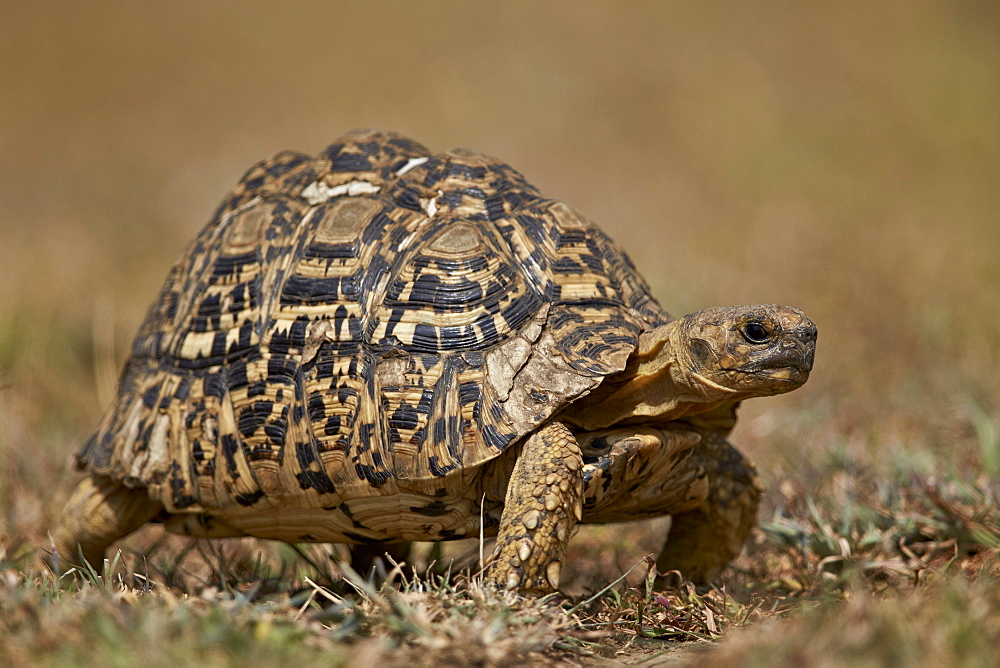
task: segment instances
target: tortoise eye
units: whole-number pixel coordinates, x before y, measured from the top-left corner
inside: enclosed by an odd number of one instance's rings
[[[769,339],[770,333],[764,325],[758,322],[750,322],[743,327],[741,332],[743,336],[748,342],[758,344],[766,342]]]

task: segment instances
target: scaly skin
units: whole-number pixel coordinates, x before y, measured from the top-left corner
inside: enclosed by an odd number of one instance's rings
[[[582,517],[583,480],[582,475],[582,453],[570,430],[563,423],[553,422],[546,425],[527,440],[517,461],[507,490],[506,501],[495,548],[486,571],[486,580],[498,586],[534,594],[545,594],[557,589],[563,560],[572,528]]]
[[[75,489],[62,514],[61,519],[51,536],[54,549],[62,563],[80,564],[80,554],[99,572],[107,549],[112,542],[136,530],[157,516],[163,509],[163,505],[152,500],[144,488],[130,488],[108,477],[92,475],[82,480]]]
[[[697,430],[703,439],[693,453],[696,465],[706,471],[708,482],[708,493],[701,505],[690,511],[672,514],[672,522],[665,546],[657,561],[657,569],[662,574],[676,570],[696,584],[708,584],[737,556],[756,521],[757,510],[762,491],[754,464],[716,432]]]
[[[755,522],[761,492],[754,465],[715,430],[699,425],[679,424],[669,431],[638,427],[577,434],[585,454],[594,462],[585,464],[584,519],[586,523],[615,522],[670,515],[672,522],[665,546],[657,562],[659,572],[678,571],[697,584],[706,584],[716,577],[739,552]]]

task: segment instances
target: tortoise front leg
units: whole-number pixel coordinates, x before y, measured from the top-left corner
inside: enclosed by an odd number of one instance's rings
[[[586,523],[616,522],[671,515],[672,521],[666,544],[657,561],[659,572],[675,570],[696,583],[703,584],[714,578],[739,552],[755,522],[760,490],[753,465],[715,430],[692,425],[678,425],[670,430],[641,427],[628,427],[577,434],[585,456],[584,519]]]
[[[144,488],[130,488],[109,477],[91,474],[81,481],[74,490],[51,534],[54,547],[63,563],[80,564],[80,554],[99,572],[107,549],[115,541],[135,531],[158,515],[164,509],[160,503],[152,500]]]
[[[696,464],[693,452],[702,439],[695,431],[684,429],[667,430],[636,426],[576,434],[584,455],[584,523],[602,523],[631,521],[688,511],[698,507],[706,497],[707,487],[704,469]]]
[[[657,568],[662,574],[675,569],[697,584],[707,584],[717,576],[740,551],[751,530],[756,524],[756,516],[762,489],[753,463],[717,433],[696,429],[703,439],[693,453],[699,467],[704,467],[708,481],[708,494],[704,502],[695,509],[673,515],[666,543],[657,561]]]
[[[572,527],[582,518],[582,453],[573,435],[563,423],[553,422],[546,425],[527,440],[518,456],[508,486],[496,544],[485,574],[486,580],[498,586],[538,594],[548,593],[558,588],[562,564]]]

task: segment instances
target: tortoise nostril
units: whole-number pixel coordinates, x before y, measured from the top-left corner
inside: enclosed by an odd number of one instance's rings
[[[817,329],[814,325],[809,327],[805,327],[799,328],[791,332],[798,341],[807,344],[813,344],[817,338]]]

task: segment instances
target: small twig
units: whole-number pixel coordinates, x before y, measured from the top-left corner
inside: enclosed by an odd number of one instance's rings
[[[317,591],[317,590],[314,586],[307,599],[299,609],[293,617],[293,621],[297,622],[305,611],[308,606],[314,601]]]
[[[484,514],[485,492],[481,498],[480,509],[479,543],[479,573],[482,573],[485,567],[484,558]]]
[[[331,592],[314,582],[309,578],[305,576],[304,580],[306,584],[313,588],[313,591],[320,594],[332,602],[338,605],[344,603],[344,599],[338,597]]]

